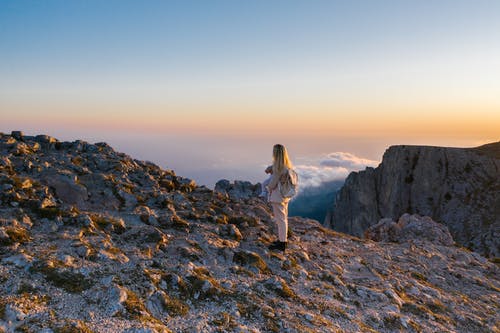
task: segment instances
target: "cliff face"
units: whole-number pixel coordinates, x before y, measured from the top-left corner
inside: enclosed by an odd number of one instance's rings
[[[390,218],[396,220],[405,213],[427,215],[448,227],[456,242],[488,256],[500,256],[500,141],[476,148],[452,148],[417,146],[392,146],[385,152],[382,163],[376,168],[368,168],[364,171],[351,173],[338,194],[331,213],[325,220],[325,225],[339,231],[362,237],[365,230],[370,226],[377,223],[381,218]]]
[[[312,220],[291,217],[289,247],[285,253],[268,251],[268,246],[276,238],[269,205],[256,198],[243,199],[210,190],[151,163],[138,161],[115,151],[106,144],[90,144],[82,141],[60,142],[48,136],[29,137],[14,133],[0,137],[0,332],[75,332],[124,333],[187,332],[396,332],[499,332],[498,311],[500,304],[500,272],[498,265],[473,252],[446,244],[414,239],[399,243],[381,244],[335,232]]]

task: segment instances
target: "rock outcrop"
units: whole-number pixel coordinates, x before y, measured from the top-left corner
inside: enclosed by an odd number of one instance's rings
[[[434,220],[447,226],[456,242],[481,254],[492,257],[500,257],[500,141],[476,148],[451,148],[416,146],[394,146],[389,148],[384,155],[382,163],[376,168],[368,168],[363,171],[351,173],[338,193],[332,210],[325,220],[324,225],[339,231],[362,237],[367,228],[384,218],[396,220],[405,213],[429,216]]]
[[[241,200],[198,186],[194,182],[147,162],[138,161],[115,151],[105,144],[90,144],[83,142],[61,142],[46,136],[28,137],[18,132],[0,137],[0,332],[247,332],[495,332],[499,331],[498,310],[500,306],[500,271],[498,265],[473,252],[430,242],[379,243],[338,233],[323,227],[314,220],[290,217],[289,247],[285,253],[268,251],[267,246],[276,239],[270,209],[263,201],[255,198]],[[65,181],[75,189],[68,191],[55,185]]]
[[[454,243],[453,239],[447,227],[434,221],[429,217],[422,217],[418,215],[413,215],[405,214],[396,222],[391,219],[385,218],[381,220],[376,224],[368,228],[365,232],[365,238],[370,239],[375,241],[394,242],[400,243],[410,241],[426,241],[445,246],[452,246]]]
[[[261,183],[253,184],[248,181],[241,181],[237,180],[231,183],[229,180],[223,179],[217,182],[214,189],[217,192],[225,194],[234,199],[248,199],[253,197],[255,198],[259,196],[262,190]]]

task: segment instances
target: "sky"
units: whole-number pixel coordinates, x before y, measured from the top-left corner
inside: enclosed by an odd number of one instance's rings
[[[269,164],[273,143],[286,144],[295,164],[324,178],[341,177],[360,166],[325,163],[333,155],[366,162],[362,165],[377,165],[389,144],[415,144],[469,147],[500,140],[500,2],[495,0],[293,1],[268,0],[264,1],[138,1],[118,0],[28,1],[0,0],[0,131],[22,130],[28,134],[48,134],[63,140],[106,141],[117,149],[137,158],[149,160],[210,186],[219,178],[259,180],[263,175],[262,168]]]

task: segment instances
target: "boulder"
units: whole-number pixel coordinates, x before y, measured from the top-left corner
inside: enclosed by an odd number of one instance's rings
[[[391,219],[387,218],[381,219],[377,224],[370,227],[365,231],[365,238],[366,238],[376,241],[395,242],[400,243],[415,240],[425,240],[433,243],[437,245],[452,246],[454,243],[453,239],[448,229],[445,225],[433,221],[430,217],[426,216],[423,217],[416,214],[412,215],[408,214],[404,214],[396,223]]]
[[[41,176],[41,180],[48,186],[54,189],[56,197],[66,204],[79,206],[83,206],[85,201],[88,200],[88,193],[86,188],[77,182],[77,177],[71,174],[49,171]]]
[[[217,182],[214,190],[217,192],[228,195],[230,198],[238,200],[241,199],[248,199],[252,197],[258,197],[261,192],[261,183],[253,184],[248,181],[241,181],[237,180],[232,183],[229,180],[223,179]]]

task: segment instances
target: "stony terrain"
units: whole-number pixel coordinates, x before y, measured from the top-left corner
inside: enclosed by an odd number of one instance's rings
[[[379,243],[331,231],[312,220],[291,217],[290,247],[285,253],[268,251],[267,246],[275,239],[269,207],[257,198],[238,199],[198,186],[192,181],[149,163],[135,160],[112,149],[104,143],[60,142],[48,136],[27,137],[18,132],[0,137],[0,332],[272,332],[500,332],[500,272],[498,264],[465,249],[421,239],[410,239],[395,243]]]
[[[500,141],[475,148],[453,148],[414,146],[394,146],[389,148],[384,155],[382,163],[376,168],[368,168],[363,171],[350,173],[342,189],[338,193],[332,210],[323,223],[335,230],[361,237],[367,228],[377,223],[383,218],[397,220],[405,213],[429,216],[435,221],[447,225],[456,243],[489,257],[500,257]]]

